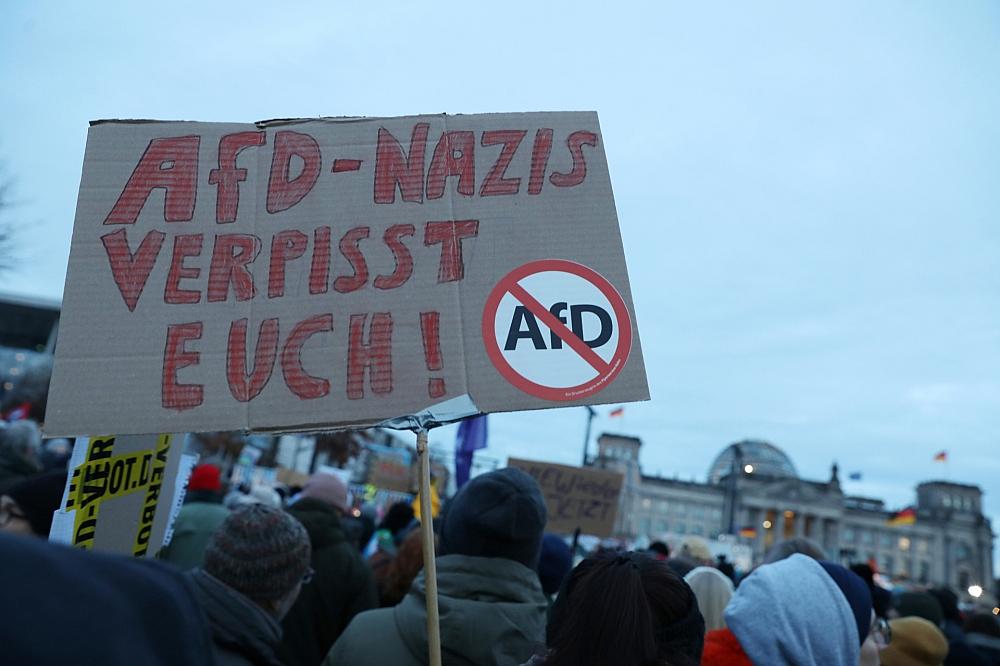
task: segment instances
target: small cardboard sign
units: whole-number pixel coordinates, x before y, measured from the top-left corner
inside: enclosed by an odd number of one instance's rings
[[[49,435],[230,430],[289,431],[342,427],[434,425],[481,413],[649,399],[647,383],[605,152],[596,113],[570,112],[267,121],[253,124],[101,120],[91,125],[87,143],[46,420]]]
[[[583,534],[607,537],[612,535],[617,514],[619,498],[624,479],[623,474],[613,471],[574,467],[551,463],[510,458],[507,466],[523,470],[536,479],[542,491],[548,512],[547,531],[568,534],[579,528]]]
[[[371,464],[368,483],[379,488],[406,493],[412,491],[412,456],[409,450],[370,444],[366,447],[371,457]]]
[[[185,475],[181,475],[183,438],[172,435],[146,435],[142,436],[109,436],[77,439],[69,466],[68,481],[61,507],[54,515],[49,540],[88,550],[97,550],[141,557],[154,557],[164,543],[178,508],[176,500],[182,494],[193,460],[184,462]]]

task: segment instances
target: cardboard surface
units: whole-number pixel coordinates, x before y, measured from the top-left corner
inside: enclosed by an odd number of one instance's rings
[[[283,431],[372,425],[394,419],[395,427],[446,422],[477,413],[649,399],[646,377],[602,137],[595,112],[572,112],[278,121],[253,124],[113,121],[92,124],[88,137],[46,422],[48,435],[235,430]]]
[[[175,500],[182,494],[194,460],[185,460],[184,475],[180,474],[184,438],[172,435],[132,436],[81,438],[76,441],[70,463],[67,486],[60,509],[54,516],[50,540],[71,545],[75,547],[142,557],[154,557],[164,543],[179,506]]]
[[[545,499],[548,512],[546,531],[567,534],[572,533],[579,527],[583,534],[607,537],[612,535],[624,476],[617,472],[587,468],[572,467],[558,464],[510,458],[507,466],[520,469],[531,475],[539,483]]]
[[[368,483],[382,489],[406,493],[410,492],[413,488],[412,478],[413,474],[413,457],[409,450],[370,444],[366,447],[371,457],[371,464]]]

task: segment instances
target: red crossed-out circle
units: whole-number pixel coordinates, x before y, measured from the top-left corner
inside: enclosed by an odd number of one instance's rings
[[[482,334],[488,356],[501,375],[515,387],[538,398],[555,401],[567,401],[585,398],[606,388],[622,370],[630,352],[632,343],[632,330],[630,316],[623,298],[611,283],[597,272],[579,263],[558,259],[546,259],[527,263],[515,269],[502,278],[491,291],[485,303],[482,322]],[[509,293],[589,364],[597,373],[595,377],[579,385],[568,387],[555,387],[539,384],[528,379],[512,367],[501,351],[495,332],[496,317],[502,298]],[[544,272],[564,272],[582,278],[598,289],[611,304],[618,328],[618,344],[610,361],[606,361],[571,331],[519,284],[520,280],[534,274]]]

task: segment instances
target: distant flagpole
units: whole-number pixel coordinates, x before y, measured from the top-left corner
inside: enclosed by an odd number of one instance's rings
[[[597,411],[588,405],[584,407],[588,413],[588,418],[585,433],[583,451],[582,466],[586,468],[588,460],[588,451],[591,434],[592,423]]]

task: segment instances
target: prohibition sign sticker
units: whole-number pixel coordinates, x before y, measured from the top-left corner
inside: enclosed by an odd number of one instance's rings
[[[488,296],[483,312],[482,333],[487,354],[501,375],[515,387],[535,397],[556,401],[578,400],[597,393],[609,385],[624,367],[632,346],[632,328],[629,313],[623,298],[609,281],[592,269],[568,260],[546,259],[528,263],[510,272],[499,281]]]

